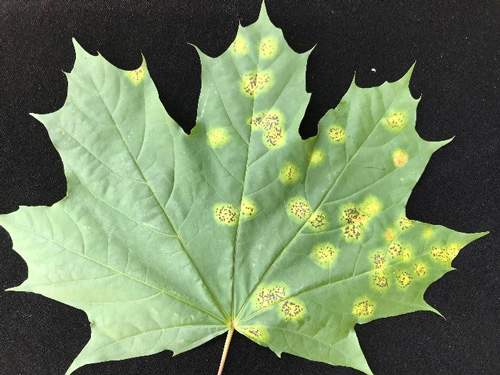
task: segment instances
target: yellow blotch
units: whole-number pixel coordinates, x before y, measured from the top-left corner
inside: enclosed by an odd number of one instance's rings
[[[135,70],[130,71],[126,71],[126,75],[135,86],[139,85],[144,79],[146,71],[145,65],[143,64],[142,66]]]
[[[284,121],[284,117],[282,113],[278,110],[271,109],[271,110],[261,112],[253,115],[248,121],[248,122],[254,130],[269,130],[277,128],[282,128]]]
[[[265,308],[278,302],[286,298],[287,292],[287,287],[283,284],[278,284],[273,286],[265,286],[259,289],[256,294],[255,298],[256,306],[259,308]]]
[[[405,216],[402,216],[398,221],[398,225],[401,230],[405,230],[413,226],[413,221],[409,219]]]
[[[388,289],[389,287],[389,281],[385,271],[375,271],[372,276],[371,281],[371,286],[375,289],[379,291],[384,291]]]
[[[407,163],[409,159],[408,155],[405,150],[399,149],[395,151],[394,151],[392,155],[392,159],[395,167],[399,168],[400,167],[401,167]]]
[[[310,217],[308,221],[308,227],[315,231],[321,231],[325,230],[328,224],[328,220],[326,214],[326,213],[320,211],[318,212],[314,212]]]
[[[399,287],[403,289],[407,287],[412,282],[413,278],[409,272],[405,271],[401,271],[396,273],[396,279]]]
[[[387,264],[387,260],[385,255],[382,251],[378,250],[373,253],[370,258],[376,269],[383,269],[385,268]]]
[[[382,210],[383,206],[382,202],[376,197],[372,195],[366,198],[361,205],[361,213],[367,216],[368,217],[370,217],[377,214]]]
[[[384,237],[387,241],[391,242],[396,238],[396,234],[393,228],[387,228],[384,233]]]
[[[368,218],[367,216],[362,214],[360,208],[353,204],[348,204],[341,209],[341,220],[347,224],[343,229],[344,237],[346,241],[351,241],[358,240],[362,238],[363,232],[363,225],[367,222]]]
[[[288,299],[281,304],[280,311],[280,315],[286,320],[299,320],[304,316],[306,311],[305,306],[302,302],[295,298],[291,299]]]
[[[438,246],[432,246],[431,249],[431,257],[435,260],[442,263],[446,263],[450,260],[449,255],[449,254],[446,248]]]
[[[353,307],[352,313],[357,316],[361,318],[365,318],[370,316],[374,314],[375,304],[369,299],[367,298],[355,303]]]
[[[462,247],[458,244],[456,243],[452,243],[454,244],[450,244],[447,248],[448,258],[451,260],[453,260],[459,253]]]
[[[285,143],[285,132],[283,128],[284,127],[277,127],[275,128],[271,128],[270,130],[266,130],[263,135],[263,141],[266,146],[270,149],[273,149],[278,148],[284,145]]]
[[[321,164],[324,160],[324,153],[320,150],[314,150],[311,155],[310,157],[310,161],[312,165],[317,165]]]
[[[224,127],[215,127],[217,128],[213,128],[209,129],[208,134],[208,142],[211,147],[215,149],[216,148],[222,147],[228,143],[230,139],[230,135]]]
[[[289,200],[287,204],[287,211],[288,215],[299,221],[304,221],[310,217],[312,213],[311,208],[308,202],[305,198],[301,197],[294,197]]]
[[[390,115],[383,120],[384,125],[390,130],[397,132],[401,131],[407,124],[408,120],[406,111],[394,111],[390,113]]]
[[[422,234],[422,236],[424,239],[428,239],[432,237],[434,232],[432,227],[430,226],[426,226],[423,231]]]
[[[388,251],[392,258],[394,258],[402,255],[403,249],[403,245],[402,247],[401,243],[396,242],[394,243],[393,243],[389,246]]]
[[[338,249],[334,245],[330,243],[320,243],[315,246],[311,254],[311,257],[316,264],[323,268],[331,268],[334,264],[338,253]]]
[[[238,34],[235,39],[231,46],[231,51],[236,54],[239,55],[246,55],[248,52],[246,39],[242,36]]]
[[[416,263],[414,266],[414,271],[417,276],[422,277],[426,276],[427,272],[427,266],[423,263]]]
[[[247,219],[253,217],[257,212],[258,211],[256,206],[253,201],[247,198],[243,198],[242,201],[240,209],[240,215],[243,219]]]
[[[300,172],[298,166],[293,163],[289,162],[281,169],[279,177],[280,181],[285,184],[291,184],[297,182],[300,177]]]
[[[273,82],[273,77],[271,73],[267,71],[251,71],[243,74],[241,82],[241,89],[246,96],[250,97],[254,97],[268,90],[272,86]]]
[[[327,131],[328,136],[332,143],[337,144],[341,144],[345,142],[346,138],[346,134],[344,129],[342,126],[334,124],[329,127]]]
[[[404,247],[401,254],[403,261],[407,261],[413,258],[413,252],[411,248],[407,246],[405,247]]]
[[[213,210],[214,214],[214,218],[218,223],[223,225],[234,226],[238,221],[239,213],[236,207],[231,204],[227,203],[218,204],[214,205]]]
[[[239,327],[239,331],[252,340],[258,343],[264,343],[268,342],[269,338],[269,334],[266,328],[266,327],[259,325],[253,325],[251,326]]]
[[[259,57],[263,59],[270,59],[275,57],[278,51],[278,40],[276,37],[272,36],[268,36],[263,38],[262,38],[259,44]]]

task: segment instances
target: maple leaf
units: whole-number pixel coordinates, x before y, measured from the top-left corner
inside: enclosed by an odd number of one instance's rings
[[[411,70],[400,80],[373,88],[359,88],[354,81],[337,107],[327,112],[320,122],[318,135],[303,141],[297,131],[310,97],[305,88],[305,69],[309,53],[297,54],[287,45],[280,30],[272,25],[263,6],[258,22],[240,29],[229,49],[216,59],[199,52],[202,63],[202,85],[196,126],[190,135],[185,134],[163,108],[145,62],[135,71],[122,71],[99,56],[88,55],[75,41],[76,59],[72,72],[68,74],[68,99],[58,112],[34,116],[44,124],[63,161],[68,184],[67,197],[50,207],[22,207],[14,213],[0,216],[0,224],[10,232],[16,250],[30,266],[28,280],[11,290],[38,293],[85,311],[91,323],[91,339],[68,370],[68,374],[86,364],[153,354],[167,349],[179,354],[228,331],[220,374],[234,330],[278,353],[286,352],[317,361],[350,367],[372,374],[357,340],[353,326],[381,318],[422,310],[436,311],[422,299],[427,286],[452,269],[451,262],[465,245],[485,234],[463,234],[441,226],[409,220],[405,215],[406,201],[433,152],[448,142],[424,142],[414,130],[417,103],[408,89]]]

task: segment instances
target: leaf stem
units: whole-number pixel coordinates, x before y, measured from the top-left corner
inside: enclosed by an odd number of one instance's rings
[[[234,331],[234,325],[231,323],[226,339],[220,363],[219,368],[217,375],[222,375],[224,366],[227,356],[230,344]]]

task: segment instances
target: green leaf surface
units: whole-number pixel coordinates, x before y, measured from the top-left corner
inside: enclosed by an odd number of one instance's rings
[[[85,311],[91,323],[91,339],[67,371],[68,375],[85,364],[136,357],[169,350],[179,354],[233,329],[280,355],[285,352],[317,361],[354,368],[371,375],[353,327],[376,319],[422,310],[436,311],[422,299],[426,288],[448,271],[461,248],[485,234],[463,234],[444,227],[408,220],[404,209],[410,193],[433,153],[448,142],[425,142],[415,131],[417,101],[408,88],[411,70],[398,81],[371,88],[359,88],[354,81],[340,103],[320,120],[318,135],[303,141],[297,132],[310,97],[304,86],[308,52],[299,55],[288,46],[280,30],[271,24],[264,7],[257,22],[247,27],[240,27],[234,42],[220,57],[211,58],[198,51],[202,64],[202,84],[196,126],[188,136],[165,111],[144,61],[136,71],[119,70],[100,56],[91,56],[75,42],[76,62],[68,78],[68,96],[62,108],[52,114],[34,115],[46,128],[62,159],[68,183],[68,196],[50,207],[22,207],[17,211],[0,217],[0,224],[9,231],[16,251],[28,262],[29,279],[11,290],[35,292]]]

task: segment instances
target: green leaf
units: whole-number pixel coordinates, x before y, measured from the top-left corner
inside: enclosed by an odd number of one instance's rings
[[[349,366],[371,375],[353,327],[376,319],[422,310],[436,311],[422,299],[427,286],[447,272],[460,249],[485,233],[463,234],[444,227],[406,219],[406,201],[434,151],[449,142],[424,142],[415,131],[416,101],[408,88],[411,70],[399,80],[373,88],[359,88],[354,81],[337,107],[327,112],[319,124],[318,135],[303,141],[297,132],[310,97],[305,88],[306,61],[310,53],[296,54],[287,44],[280,30],[272,25],[263,6],[258,22],[240,29],[232,45],[220,56],[212,59],[198,50],[202,64],[202,85],[196,126],[190,135],[185,134],[163,108],[145,62],[135,71],[118,70],[101,56],[90,56],[75,41],[76,63],[68,78],[68,96],[63,108],[51,114],[33,115],[45,125],[62,159],[68,183],[67,197],[50,207],[22,207],[17,211],[0,217],[0,224],[10,232],[16,250],[30,266],[28,280],[11,290],[34,292],[86,311],[93,331],[89,342],[70,367],[67,374],[86,364],[142,356],[169,349],[177,355],[229,330],[229,340],[235,330],[280,355],[285,352],[334,365]]]

